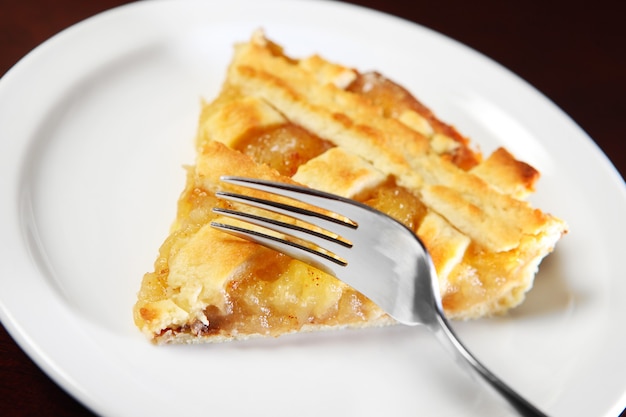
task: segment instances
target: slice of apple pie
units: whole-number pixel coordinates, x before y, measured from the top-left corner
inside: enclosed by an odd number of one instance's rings
[[[135,324],[156,343],[220,341],[332,328],[374,326],[394,323],[375,304],[334,277],[284,255],[213,229],[208,223],[217,217],[212,208],[230,204],[215,198],[216,190],[236,187],[219,182],[221,175],[234,175],[297,183],[350,198],[377,208],[405,224],[423,240],[433,258],[438,276],[445,312],[450,318],[467,319],[502,313],[519,304],[532,285],[538,265],[567,230],[564,222],[531,206],[524,198],[531,193],[540,173],[500,148],[484,159],[465,136],[441,120],[403,88],[378,73],[363,73],[315,56],[297,60],[285,55],[282,48],[257,32],[248,43],[238,44],[219,97],[203,106],[198,128],[196,164],[189,168],[186,186],[179,200],[177,218],[157,257],[153,272],[145,274],[134,310]]]

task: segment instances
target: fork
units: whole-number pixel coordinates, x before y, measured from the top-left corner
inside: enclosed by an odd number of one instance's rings
[[[333,275],[366,296],[399,323],[410,326],[425,325],[470,375],[500,395],[521,417],[546,416],[497,377],[476,359],[460,341],[444,316],[435,269],[425,246],[411,230],[385,214],[360,203],[339,196],[300,186],[257,179],[224,175],[223,182],[279,196],[280,201],[223,191],[215,193],[218,198],[268,211],[274,214],[235,210],[228,208],[213,208],[214,213],[239,220],[237,225],[213,221],[210,226],[228,233],[260,244],[302,261]],[[285,203],[285,197],[291,202]]]

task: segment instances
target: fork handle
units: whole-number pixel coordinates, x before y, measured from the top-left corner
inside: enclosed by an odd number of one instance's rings
[[[479,361],[471,354],[458,338],[445,317],[441,313],[436,315],[438,316],[438,323],[428,326],[435,334],[437,338],[455,357],[458,363],[471,374],[475,378],[484,383],[498,394],[522,417],[548,417],[544,413],[527,401],[491,372]]]

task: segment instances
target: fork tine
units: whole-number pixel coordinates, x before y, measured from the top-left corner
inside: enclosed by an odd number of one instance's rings
[[[323,220],[356,229],[359,223],[352,219],[353,216],[350,209],[353,202],[347,199],[343,199],[338,196],[301,186],[258,179],[233,176],[222,176],[221,181],[232,184],[238,185],[272,194],[289,198],[321,209],[341,216],[341,218],[332,217],[316,212],[298,208],[295,211],[305,215],[319,218]],[[271,206],[280,209],[281,203],[275,203]],[[266,202],[273,203],[266,200]]]
[[[260,216],[250,213],[220,208],[215,207],[212,211],[216,213],[248,223],[252,224],[302,240],[307,241],[319,247],[329,243],[339,245],[346,248],[352,248],[352,243],[340,236],[328,234],[307,228],[294,224],[285,222],[278,220]]]
[[[349,223],[340,219],[326,215],[322,213],[291,205],[270,200],[247,195],[221,191],[214,193],[220,199],[242,203],[246,205],[266,210],[304,222],[326,230],[337,235],[343,234],[345,227],[351,228],[355,228],[354,222]],[[319,223],[323,221],[323,226]]]
[[[347,266],[347,262],[343,258],[336,257],[332,254],[320,248],[313,248],[267,234],[237,226],[225,224],[217,222],[211,222],[211,226],[222,231],[246,240],[254,242],[287,255],[336,276],[339,268]]]
[[[329,204],[337,197],[307,188],[287,184],[240,177],[225,176],[221,177],[222,181],[284,197],[324,210],[339,217],[336,217],[301,207],[243,194],[221,191],[214,193],[218,198],[241,203],[245,205],[258,208],[279,214],[305,223],[309,227],[305,227],[246,212],[214,207],[212,212],[281,234],[283,238],[243,226],[222,223],[218,221],[212,221],[210,226],[236,236],[260,244],[317,267],[336,276],[340,269],[348,265],[345,257],[353,242],[343,236],[358,227],[357,223],[344,215],[338,214],[332,209],[340,206]],[[329,244],[335,248],[331,250],[325,247]]]

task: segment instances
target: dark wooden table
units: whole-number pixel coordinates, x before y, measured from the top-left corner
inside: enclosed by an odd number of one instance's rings
[[[624,149],[626,102],[626,36],[618,1],[599,0],[589,3],[565,1],[530,0],[514,2],[495,0],[468,2],[460,0],[444,0],[417,2],[402,0],[360,0],[351,2],[396,15],[434,29],[466,44],[494,59],[524,78],[551,99],[567,113],[590,135],[609,157],[622,176],[626,177],[626,153]],[[77,22],[100,12],[127,2],[120,0],[0,0],[0,76],[32,49],[56,33]],[[0,415],[16,415],[85,416],[91,413],[68,395],[45,375],[18,347],[0,325]]]

